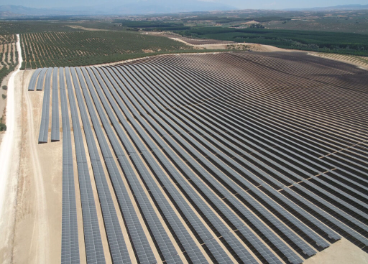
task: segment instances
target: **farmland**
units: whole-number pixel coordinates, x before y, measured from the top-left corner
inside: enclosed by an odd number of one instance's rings
[[[67,21],[49,22],[51,21],[39,21],[29,20],[27,21],[0,21],[0,35],[5,35],[26,33],[45,32],[71,32],[76,30],[68,26],[68,23],[64,23]]]
[[[36,152],[22,153],[24,161],[31,153],[42,158],[40,171],[45,185],[45,200],[52,205],[48,229],[59,231],[49,235],[49,247],[54,253],[48,257],[48,262],[77,263],[162,263],[306,263],[321,256],[320,251],[336,256],[351,252],[356,258],[348,261],[342,257],[340,263],[365,263],[354,260],[367,260],[368,236],[366,220],[368,211],[367,154],[367,73],[353,66],[300,53],[221,53],[198,55],[169,55],[147,58],[115,66],[48,68],[36,70],[27,79],[24,94],[29,100],[34,122],[27,121],[35,132],[30,144],[37,144]],[[20,229],[22,239],[32,237],[32,229]],[[19,227],[31,224],[20,214]],[[32,248],[26,249],[23,257],[34,252]],[[26,180],[29,174],[26,170],[20,177]],[[26,191],[19,202],[27,198]]]
[[[2,82],[3,78],[7,75],[12,71],[13,71],[17,63],[17,57],[18,55],[16,49],[16,39],[15,35],[0,35],[0,85]]]
[[[18,63],[18,53],[16,47],[16,35],[12,34],[8,35],[0,35],[0,96],[1,94],[0,103],[0,131],[6,130],[4,111],[6,105],[7,89],[7,83],[5,77],[14,70],[15,67]]]
[[[71,66],[80,66],[107,63],[147,56],[147,54],[153,55],[165,53],[190,51],[192,48],[181,43],[162,37],[143,35],[135,32],[87,31],[79,32],[63,32],[41,33],[29,33],[21,35],[21,39],[24,62],[21,69],[28,68],[56,67]]]
[[[184,36],[205,39],[214,39],[226,41],[230,41],[250,43],[256,43],[276,46],[281,48],[313,51],[364,56],[368,56],[368,35],[362,34],[343,33],[337,32],[320,32],[314,31],[292,30],[258,29],[248,28],[244,29],[228,28],[214,27],[192,27],[190,30],[174,31]]]

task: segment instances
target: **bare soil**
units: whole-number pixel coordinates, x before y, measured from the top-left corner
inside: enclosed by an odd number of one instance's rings
[[[16,202],[15,221],[9,225],[13,224],[12,243],[8,243],[6,247],[2,247],[2,263],[60,263],[61,233],[61,169],[62,149],[61,142],[54,142],[51,144],[37,144],[38,132],[41,116],[43,92],[35,92],[29,93],[27,90],[29,81],[33,71],[24,71],[24,81],[22,86],[23,97],[19,95],[21,116],[19,123],[22,127],[20,136],[21,150],[19,155],[14,157],[20,158],[20,164],[18,178],[18,186],[10,193],[9,197],[16,196]]]
[[[88,31],[110,31],[105,29],[87,28],[82,26],[74,25],[69,25],[69,27],[76,29],[80,29]]]
[[[303,263],[305,264],[361,264],[368,263],[368,254],[344,238],[341,239],[341,240],[333,244],[328,248],[308,259]]]

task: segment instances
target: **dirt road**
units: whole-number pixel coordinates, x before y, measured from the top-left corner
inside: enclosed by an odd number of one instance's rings
[[[29,142],[31,160],[36,190],[35,204],[37,209],[35,217],[39,220],[34,222],[33,226],[33,230],[34,230],[32,235],[36,237],[36,239],[31,239],[32,243],[32,247],[36,247],[37,254],[36,263],[47,263],[49,250],[48,247],[49,227],[47,215],[47,208],[45,190],[43,178],[43,173],[41,167],[37,149],[37,141],[34,139],[38,137],[36,137],[34,132],[35,130],[33,116],[33,108],[31,99],[28,92],[25,92],[24,95],[26,101],[27,113],[27,123],[28,129],[27,138],[27,142]]]

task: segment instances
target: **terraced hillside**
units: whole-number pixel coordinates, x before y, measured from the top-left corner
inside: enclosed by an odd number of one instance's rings
[[[343,238],[348,240],[366,252],[368,248],[368,142],[367,129],[368,76],[366,72],[350,65],[297,53],[223,53],[214,55],[162,56],[109,67],[75,67],[40,69],[36,71],[29,84],[30,94],[43,90],[43,108],[40,123],[39,143],[62,140],[63,148],[62,193],[62,232],[61,263],[210,263],[301,263]],[[78,217],[83,219],[83,228],[78,228]],[[82,231],[84,240],[77,239]],[[82,212],[77,210],[80,203]]]

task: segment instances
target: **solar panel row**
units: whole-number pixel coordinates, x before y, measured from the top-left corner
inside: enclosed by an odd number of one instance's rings
[[[29,91],[33,91],[35,90],[35,86],[36,86],[37,79],[39,75],[42,70],[42,68],[40,68],[36,70],[33,74],[29,83],[28,90]]]
[[[39,76],[37,82],[36,91],[42,91],[43,89],[45,77],[46,71],[49,69],[47,68],[42,68],[41,73],[40,71]]]
[[[46,73],[45,84],[44,95],[42,109],[42,114],[38,142],[41,143],[47,143],[48,139],[49,119],[50,98],[50,94],[51,86],[50,88],[51,82],[51,78],[52,68],[48,68]],[[41,72],[38,82],[39,83],[44,79],[39,79],[41,78],[43,73]],[[41,89],[42,91],[42,87],[41,85]]]
[[[63,137],[63,153],[62,176],[62,220],[61,263],[79,263],[80,261],[79,249],[77,216],[74,179],[73,162],[72,145],[70,129],[68,107],[64,83],[64,74],[63,69],[60,69],[60,83],[62,83],[60,87],[60,97],[62,113]]]
[[[60,139],[59,115],[59,95],[58,97],[59,92],[58,85],[59,85],[58,76],[58,68],[55,67],[53,70],[52,91],[52,116],[51,137],[51,141],[59,141]],[[61,80],[60,83],[62,82]]]

